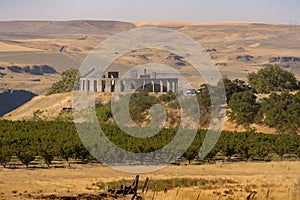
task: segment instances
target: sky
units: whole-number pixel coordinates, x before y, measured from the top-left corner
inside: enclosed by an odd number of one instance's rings
[[[222,22],[226,21],[235,22],[263,22],[270,23],[291,24],[300,23],[300,0],[209,0],[205,1],[201,0],[0,0],[0,21],[15,20],[76,20],[80,19],[99,20],[110,20],[134,22],[155,21],[179,21],[202,22]]]

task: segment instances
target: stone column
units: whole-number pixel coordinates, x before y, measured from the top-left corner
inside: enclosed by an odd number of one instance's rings
[[[88,78],[86,81],[86,90],[84,91],[89,92],[90,90],[90,80]]]
[[[98,92],[102,92],[102,80],[100,79],[98,79],[97,90]]]
[[[111,81],[110,80],[106,80],[105,87],[105,92],[111,92]]]
[[[115,80],[115,92],[121,92],[121,81],[119,80]]]
[[[131,90],[131,81],[130,80],[126,80],[125,82],[124,80],[124,92],[130,92]]]
[[[90,92],[94,92],[94,80],[92,78],[90,81]]]
[[[125,90],[124,85],[124,80],[120,80],[119,82],[120,86],[120,92],[124,92],[124,88]]]
[[[80,82],[80,91],[84,91],[85,87],[84,89],[85,85],[85,80],[81,79]]]
[[[152,87],[152,91],[150,92],[155,92],[155,84],[154,80],[151,81]]]
[[[163,81],[163,91],[161,92],[167,92],[168,90],[168,85],[167,80],[163,80],[162,83]]]

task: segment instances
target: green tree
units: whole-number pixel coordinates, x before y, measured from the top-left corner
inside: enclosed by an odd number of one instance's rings
[[[221,144],[222,154],[227,157],[228,160],[231,160],[231,157],[235,154],[236,154],[237,149],[236,148],[237,142],[235,138],[235,134],[231,133],[224,132],[226,133],[222,133],[220,140],[221,140]]]
[[[59,152],[61,157],[67,161],[68,166],[70,166],[71,162],[70,164],[70,159],[74,154],[74,147],[72,143],[72,141],[65,141],[60,144],[60,150]]]
[[[190,165],[191,164],[191,160],[192,161],[198,156],[199,152],[199,146],[198,149],[196,145],[191,145],[188,149],[183,155],[183,157],[187,159]]]
[[[208,85],[204,84],[205,85],[201,85],[202,90],[196,94],[199,106],[200,112],[200,125],[202,125],[203,126],[208,124],[210,119],[211,109],[211,100],[209,92]]]
[[[13,153],[10,147],[5,145],[1,145],[0,148],[0,163],[3,167],[7,167],[6,166],[10,161],[12,157]]]
[[[250,124],[254,122],[255,120],[260,107],[258,103],[256,103],[256,97],[252,91],[246,91],[242,92],[236,93],[233,94],[229,103],[229,107],[230,109],[229,113],[229,117],[231,121],[235,121],[238,125],[244,125],[248,128],[250,128]]]
[[[76,87],[74,88],[78,87],[78,80],[77,82],[76,79],[78,71],[77,69],[69,69],[67,70],[62,72],[61,77],[61,79],[57,82],[53,84],[49,92],[48,91],[48,95],[57,93],[61,93],[68,92],[72,91],[74,87]],[[76,86],[74,86],[75,82],[76,81]]]
[[[299,119],[300,121],[300,115],[299,96],[299,92],[295,95],[290,94],[286,92],[279,94],[272,93],[268,98],[263,99],[260,111],[264,117],[261,120],[263,123],[271,127],[274,127],[278,132],[283,133],[298,133],[300,125]]]
[[[291,135],[276,135],[274,141],[272,143],[272,151],[277,154],[280,158],[282,160],[284,155],[290,152],[291,150],[292,145],[290,144],[293,144],[293,137],[292,139]]]
[[[25,164],[28,169],[28,167],[30,162],[34,160],[37,154],[37,145],[38,147],[36,140],[37,139],[35,133],[25,132],[18,135],[16,137],[16,146],[15,144],[16,150],[16,155],[19,160],[24,164]],[[24,127],[19,127],[22,129],[24,129]]]
[[[18,149],[17,153],[17,157],[22,163],[26,165],[27,169],[29,167],[29,163],[35,159],[36,155],[36,151],[34,147],[34,144],[26,143],[28,144],[24,145]]]
[[[248,85],[246,85],[245,81],[239,80],[240,79],[231,80],[225,77],[224,79],[223,77],[223,82],[226,93],[226,99],[228,104],[233,94],[236,93],[252,90]]]
[[[237,139],[238,143],[236,148],[238,153],[244,158],[245,158],[247,162],[249,159],[255,155],[254,144],[255,146],[255,140],[251,137],[253,133],[245,132],[246,133],[242,133],[238,134]]]
[[[283,69],[278,65],[268,65],[268,66],[260,70],[256,73],[255,72],[248,74],[248,78],[250,86],[260,93],[269,93],[273,91],[289,91],[297,89],[297,80],[295,76],[292,72],[287,71]]]
[[[41,156],[43,157],[44,161],[48,167],[49,168],[54,158],[54,154],[51,150],[45,149],[44,148],[41,152]]]
[[[153,96],[150,96],[149,93],[143,92],[138,92],[133,94],[132,93],[129,104],[129,110],[132,120],[136,122],[141,123],[145,121],[147,115],[148,116],[149,114],[149,109],[155,104],[159,102],[159,99]]]

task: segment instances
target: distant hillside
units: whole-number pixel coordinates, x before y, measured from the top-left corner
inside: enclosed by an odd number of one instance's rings
[[[28,102],[9,113],[3,116],[3,119],[11,120],[15,121],[16,120],[28,120],[33,119],[37,114],[39,118],[46,120],[51,120],[59,116],[63,113],[64,109],[68,110],[68,109],[72,108],[72,93],[70,92],[68,93],[64,93],[49,95],[50,96],[43,95],[37,96],[33,98]],[[99,94],[101,93],[97,94],[97,101],[105,103],[109,102],[110,100],[111,95],[109,94]]]
[[[1,39],[12,38],[33,38],[40,37],[38,38],[49,37],[54,37],[50,35],[71,34],[91,34],[110,35],[137,27],[134,24],[126,22],[110,21],[101,21],[79,20],[75,20],[73,21],[4,21],[0,22],[0,33]]]
[[[24,67],[16,66],[9,66],[8,69],[13,72],[18,73],[27,73],[37,75],[51,74],[55,74],[58,72],[55,69],[49,66],[45,65],[39,66],[35,65],[33,66],[28,66]]]
[[[8,69],[9,66],[19,66],[23,68],[27,66],[50,66],[59,73],[67,69],[73,68],[78,69],[84,59],[99,43],[115,34],[138,27],[152,26],[173,29],[192,38],[200,44],[218,67],[221,73],[231,79],[236,79],[246,80],[247,74],[263,68],[268,64],[278,64],[294,73],[300,80],[300,26],[256,23],[239,23],[229,22],[225,23],[215,22],[211,23],[191,22],[138,22],[134,23],[113,21],[72,20],[74,21],[0,21],[0,66],[5,69],[0,69],[0,92],[8,90],[26,90],[40,95],[48,92],[52,84],[60,78],[58,74],[51,74],[35,75],[28,73],[16,73]],[[193,87],[198,87],[203,83],[203,79],[191,70],[188,62],[188,58],[184,55],[174,55],[170,52],[143,50],[139,50],[126,55],[122,55],[110,66],[115,70],[122,72],[139,65],[150,63],[158,63],[167,65],[187,76]]]
[[[51,119],[54,117],[58,116],[64,107],[68,108],[72,107],[71,94],[72,93],[66,93],[62,94],[57,94],[49,96],[40,95],[35,97],[28,102],[9,113],[3,116],[3,119],[12,120],[26,120],[33,119],[34,115],[38,113],[45,116],[45,118]]]
[[[16,90],[14,91],[6,91],[2,93],[0,93],[0,118],[5,114],[10,112],[27,102],[31,100],[32,98],[36,96],[37,95],[33,93],[28,91],[20,90]]]

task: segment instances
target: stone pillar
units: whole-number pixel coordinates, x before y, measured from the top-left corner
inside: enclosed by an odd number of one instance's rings
[[[105,92],[111,92],[111,81],[110,80],[106,80],[105,87]]]
[[[152,91],[150,92],[155,92],[155,84],[154,80],[151,81],[152,87]]]
[[[123,80],[124,88],[124,92],[129,92],[130,90],[131,84],[129,80],[125,80],[124,82]]]
[[[115,92],[121,92],[121,81],[119,80],[115,80]]]
[[[120,92],[124,92],[125,87],[124,80],[120,80],[119,85],[120,83]]]
[[[94,92],[94,80],[92,78],[90,81],[90,90],[88,91],[93,92]]]
[[[167,80],[164,80],[162,81],[163,85],[163,91],[161,92],[167,92],[168,90],[168,85]]]
[[[173,92],[176,92],[175,85],[175,80],[172,81],[173,88]]]
[[[160,92],[161,86],[160,85],[160,81],[158,80],[154,80],[154,92]]]
[[[102,92],[102,80],[100,79],[99,78],[97,86],[97,90],[98,92]]]
[[[85,91],[85,81],[86,80],[82,79],[80,81],[80,91]]]
[[[160,91],[158,92],[163,92],[163,83],[164,82],[160,81]]]
[[[90,90],[90,80],[88,78],[86,81],[86,90],[84,91],[89,92]]]

